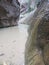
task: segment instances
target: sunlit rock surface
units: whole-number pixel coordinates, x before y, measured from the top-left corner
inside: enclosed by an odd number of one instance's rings
[[[28,39],[26,43],[25,56],[25,65],[49,65],[49,1],[47,0],[41,0],[40,4],[35,12],[33,16],[31,25],[30,26]],[[33,23],[34,21],[34,25]]]
[[[20,2],[19,4],[18,0],[0,0],[0,27],[4,27],[9,26],[17,25],[17,20],[19,19],[20,11]]]

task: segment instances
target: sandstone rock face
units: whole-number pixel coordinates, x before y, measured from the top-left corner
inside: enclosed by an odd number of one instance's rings
[[[4,27],[9,26],[17,25],[17,20],[19,19],[20,11],[20,5],[18,1],[19,0],[0,0],[0,27]]]
[[[49,1],[47,0],[41,0],[40,4],[35,12],[33,16],[33,19],[31,20],[33,20],[30,26],[29,34],[28,39],[26,43],[25,54],[25,65],[49,65]],[[34,21],[34,25],[32,24]],[[41,4],[42,2],[42,6]]]

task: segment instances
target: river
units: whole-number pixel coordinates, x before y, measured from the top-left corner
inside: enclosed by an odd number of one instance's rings
[[[28,35],[27,31],[28,27],[29,26],[21,24],[18,26],[13,27],[5,28],[0,29],[0,62],[4,63],[2,64],[5,65],[13,65],[11,64],[16,65],[24,65],[24,57],[25,49],[25,45]]]

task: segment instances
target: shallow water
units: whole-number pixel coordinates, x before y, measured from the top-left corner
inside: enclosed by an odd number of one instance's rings
[[[7,63],[8,65],[13,64],[13,65],[24,65],[24,51],[25,51],[25,44],[28,36],[27,29],[28,29],[28,25],[22,25],[21,23],[19,26],[15,26],[15,27],[3,28],[3,29],[0,29],[0,62],[3,62],[4,64],[5,65],[5,63]],[[4,63],[4,62],[6,62]]]

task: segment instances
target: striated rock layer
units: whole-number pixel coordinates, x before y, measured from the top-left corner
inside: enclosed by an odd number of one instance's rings
[[[17,25],[17,20],[19,19],[20,11],[20,5],[18,1],[19,0],[0,0],[0,27],[4,27]]]
[[[47,0],[41,0],[39,5],[38,6],[38,7],[33,16],[31,25],[30,26],[28,39],[26,43],[25,54],[25,65],[49,65],[49,1]],[[34,21],[34,25],[33,23]]]

